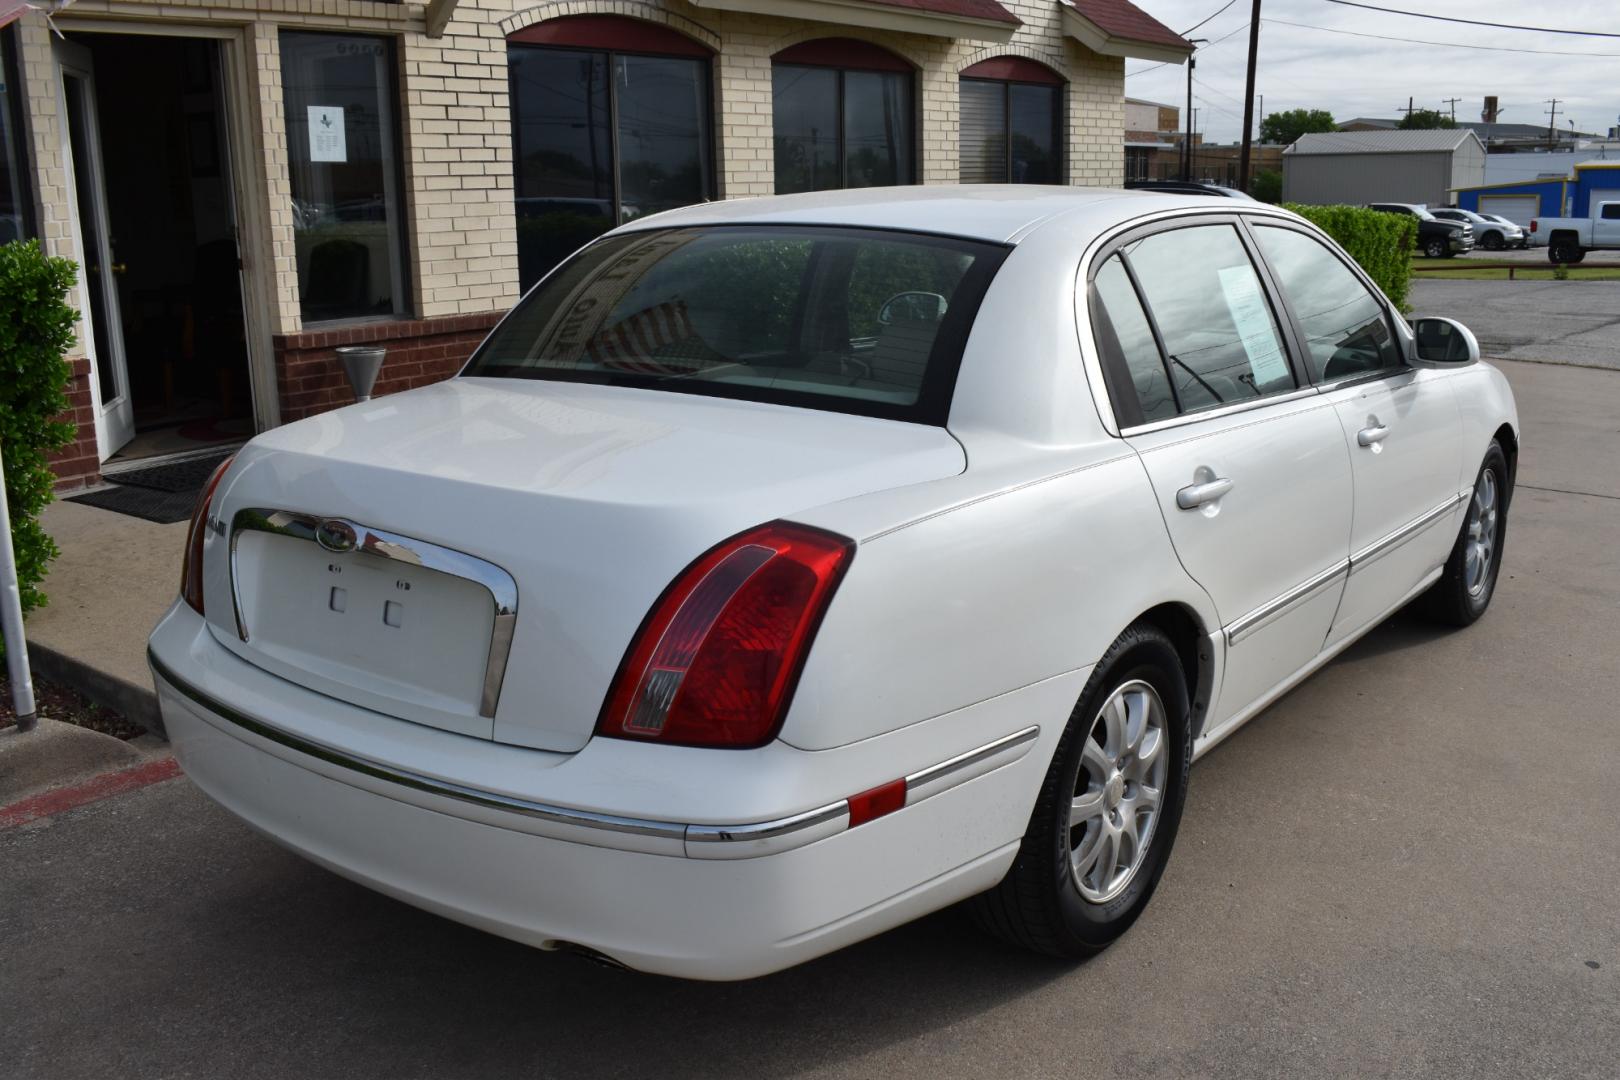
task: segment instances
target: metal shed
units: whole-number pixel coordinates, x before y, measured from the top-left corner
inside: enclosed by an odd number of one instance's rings
[[[1402,202],[1441,206],[1448,204],[1452,190],[1482,184],[1486,156],[1484,146],[1473,132],[1466,129],[1388,130],[1305,134],[1283,153],[1283,199],[1308,204],[1362,204],[1370,202]]]

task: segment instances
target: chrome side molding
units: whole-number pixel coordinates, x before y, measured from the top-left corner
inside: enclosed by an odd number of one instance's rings
[[[485,671],[481,685],[479,716],[494,719],[513,638],[518,598],[517,584],[509,573],[492,562],[441,545],[368,526],[340,517],[323,517],[295,511],[244,506],[231,517],[228,553],[233,614],[240,641],[250,640],[239,588],[237,557],[239,538],[247,532],[261,532],[314,543],[324,550],[339,555],[353,553],[407,564],[471,581],[488,591],[495,607]]]
[[[1255,632],[1292,607],[1315,595],[1342,575],[1353,575],[1360,569],[1404,544],[1451,511],[1472,492],[1455,494],[1424,514],[1372,543],[1285,593],[1235,620],[1224,628],[1228,646],[1234,645]]]
[[[735,859],[760,857],[799,848],[845,831],[849,826],[849,803],[842,799],[811,810],[766,821],[735,824],[693,824],[613,815],[534,801],[455,783],[365,757],[294,733],[223,703],[175,674],[149,647],[147,655],[154,677],[196,705],[210,721],[223,721],[265,740],[323,762],[379,780],[467,804],[504,811],[583,831],[579,842],[631,851],[649,851],[647,841],[662,842],[661,852],[699,859]],[[1032,726],[906,777],[907,807],[1022,758],[1038,738],[1040,727]]]

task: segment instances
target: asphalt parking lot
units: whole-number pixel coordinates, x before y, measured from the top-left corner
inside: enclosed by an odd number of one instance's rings
[[[1620,583],[1620,373],[1536,364],[1504,364],[1519,394],[1525,444],[1499,588],[1490,613],[1470,631],[1445,633],[1405,615],[1388,623],[1222,745],[1195,769],[1178,848],[1154,904],[1132,932],[1106,955],[1074,968],[1000,948],[949,911],[783,974],[742,985],[694,984],[619,972],[492,938],[363,890],[279,850],[214,807],[181,777],[0,833],[0,1073],[7,1077],[363,1077],[650,1076],[1613,1077],[1620,1057],[1620,656],[1614,630]]]
[[[1416,315],[1447,315],[1462,320],[1475,332],[1486,355],[1519,360],[1577,364],[1620,370],[1620,283],[1613,281],[1581,281],[1576,276],[1567,281],[1510,281],[1434,280],[1415,273],[1410,299]],[[1532,249],[1528,252],[1483,253],[1491,256],[1514,255],[1541,268],[1546,265],[1545,249]],[[1460,268],[1470,260],[1457,260]]]

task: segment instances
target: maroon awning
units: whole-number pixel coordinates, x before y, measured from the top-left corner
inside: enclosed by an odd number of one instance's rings
[[[0,29],[4,27],[21,17],[23,13],[30,9],[30,5],[24,0],[0,0]]]

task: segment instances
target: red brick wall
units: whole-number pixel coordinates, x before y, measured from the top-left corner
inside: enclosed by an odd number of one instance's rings
[[[99,483],[100,475],[90,383],[90,367],[88,359],[81,357],[70,360],[71,374],[67,392],[70,407],[61,417],[77,425],[77,437],[50,458],[50,465],[57,478],[55,486],[58,491],[74,489]]]
[[[493,312],[431,319],[370,323],[356,326],[275,336],[273,340],[283,423],[290,422],[354,402],[353,395],[334,350],[343,345],[385,345],[388,351],[373,392],[378,397],[445,379],[456,372],[503,313]]]

